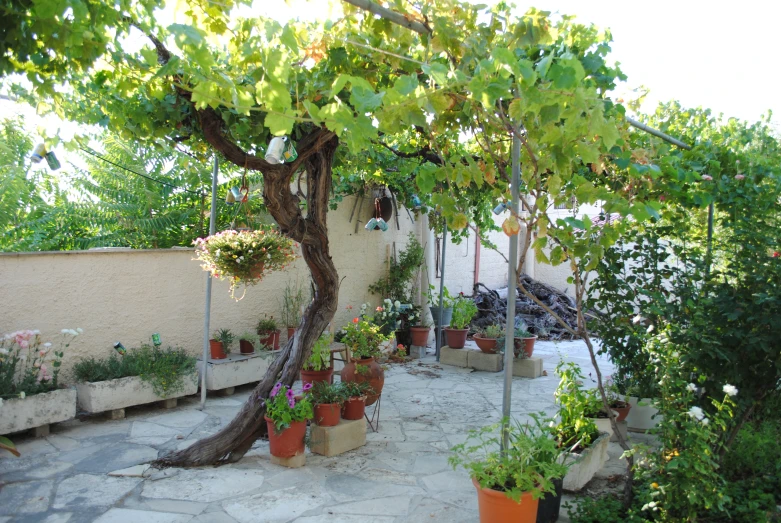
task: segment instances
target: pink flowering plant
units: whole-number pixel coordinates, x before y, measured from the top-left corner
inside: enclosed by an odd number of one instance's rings
[[[278,433],[288,428],[292,422],[298,422],[307,420],[313,418],[313,407],[309,396],[309,392],[312,387],[312,384],[305,384],[302,390],[298,393],[279,382],[278,382],[271,391],[269,397],[265,402],[266,408],[266,416],[274,422],[276,432]]]
[[[43,340],[39,330],[22,330],[6,334],[0,337],[0,406],[3,399],[22,398],[31,395],[48,392],[58,388],[58,377],[65,348],[81,333],[81,329],[62,329],[61,334],[63,339],[58,350],[52,343]]]
[[[202,262],[202,268],[218,278],[230,280],[232,294],[240,283],[246,285],[253,285],[259,282],[270,272],[283,269],[296,259],[294,248],[296,244],[273,227],[264,226],[257,230],[243,231],[227,230],[205,238],[200,238],[194,241],[196,258]]]

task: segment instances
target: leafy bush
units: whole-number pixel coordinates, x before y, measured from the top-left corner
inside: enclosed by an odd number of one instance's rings
[[[181,391],[184,387],[184,378],[196,373],[196,359],[179,348],[169,348],[164,350],[153,346],[144,345],[140,348],[128,351],[124,357],[114,354],[105,359],[87,358],[80,361],[74,367],[75,378],[81,382],[97,382],[133,376],[137,376],[146,382],[150,383],[158,396],[164,396]]]
[[[311,354],[307,361],[303,365],[304,370],[317,371],[327,370],[330,366],[330,335],[324,332],[315,342]]]
[[[641,523],[647,521],[645,518],[624,510],[622,502],[612,495],[604,495],[597,498],[593,498],[586,496],[578,498],[576,503],[565,502],[562,507],[569,512],[569,518],[572,523]]]
[[[454,329],[464,329],[468,327],[472,319],[478,311],[477,307],[472,299],[462,296],[458,296],[453,303],[453,309],[450,327]]]
[[[576,363],[560,361],[556,368],[556,374],[560,376],[560,382],[555,392],[554,397],[559,408],[559,422],[551,428],[558,445],[562,449],[578,451],[589,446],[593,441],[599,437],[599,431],[593,420],[585,415],[594,408],[595,398],[593,391],[583,390],[579,387],[584,378],[580,368]]]
[[[411,290],[413,282],[424,261],[424,250],[414,234],[410,233],[408,239],[407,247],[399,253],[398,260],[391,258],[391,265],[387,278],[383,278],[368,287],[370,293],[387,297],[393,301],[399,301],[405,303],[412,303]]]
[[[368,321],[354,318],[352,322],[343,328],[345,332],[342,338],[343,343],[347,346],[351,348],[354,357],[359,358],[379,357],[381,353],[380,348],[380,344],[389,339],[380,332],[380,326],[373,324]]]

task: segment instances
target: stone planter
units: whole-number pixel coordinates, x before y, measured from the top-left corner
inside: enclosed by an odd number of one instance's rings
[[[274,357],[270,351],[259,351],[251,355],[231,354],[225,359],[208,361],[206,369],[206,390],[211,391],[220,391],[227,390],[231,393],[235,387],[259,381],[264,375]],[[198,363],[199,371],[202,371],[203,364],[199,359]]]
[[[569,453],[564,455],[565,464],[569,465],[569,469],[564,478],[563,485],[563,489],[567,491],[578,491],[583,488],[604,465],[608,459],[608,453],[609,435],[603,432],[591,445],[579,454]]]
[[[658,415],[658,410],[653,405],[651,399],[641,399],[636,397],[628,396],[626,398],[631,407],[626,419],[628,430],[634,432],[643,432],[655,428],[659,423],[661,418]]]
[[[143,381],[140,377],[134,376],[98,382],[77,383],[76,388],[78,395],[78,404],[80,409],[89,413],[99,413],[109,411],[116,411],[130,406],[141,405],[195,394],[198,388],[197,373],[183,377],[183,388],[163,396],[158,396],[150,383]]]
[[[591,418],[594,422],[600,432],[608,433],[612,441],[614,433],[611,422],[609,418],[605,417],[606,418]],[[618,413],[614,411],[614,414],[617,418]]]
[[[75,418],[76,412],[77,391],[73,389],[59,389],[51,392],[33,395],[24,398],[6,399],[0,408],[0,435],[8,434],[34,428],[44,427],[48,429],[49,424],[64,421]],[[46,435],[49,430],[42,430],[40,435]]]

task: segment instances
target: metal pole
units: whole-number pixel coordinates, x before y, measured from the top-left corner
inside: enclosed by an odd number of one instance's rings
[[[210,307],[211,302],[212,280],[211,275],[208,271],[206,274],[206,292],[205,305],[204,328],[204,333],[202,363],[201,388],[201,401],[200,408],[204,410],[206,401],[206,375],[209,356]],[[214,160],[213,171],[211,205],[209,231],[209,235],[214,235],[216,231],[216,202],[218,181],[219,165],[219,161],[216,154]]]
[[[445,273],[445,258],[447,238],[447,223],[445,219],[443,229],[443,235],[441,255],[440,283],[439,294],[439,303],[436,336],[436,361],[440,361],[440,355],[442,331],[443,328],[442,323],[444,304],[443,303],[444,279]]]
[[[712,250],[712,242],[714,222],[714,204],[712,201],[709,205],[708,217],[707,232],[706,261],[706,274],[710,273]]]
[[[629,117],[626,117],[627,122],[631,125],[652,135],[660,138],[670,143],[686,150],[691,150],[691,146],[688,145],[656,129],[650,127],[644,124]]]
[[[501,449],[503,453],[509,446],[509,432],[504,420],[508,422],[511,412],[511,396],[513,372],[515,315],[517,276],[518,248],[518,233],[510,237],[510,248],[508,268],[508,285],[505,345],[504,360],[504,384],[502,408],[503,423],[502,430],[502,442]],[[521,142],[519,134],[520,126],[514,127],[512,150],[512,158],[511,211],[513,216],[517,216],[519,209],[520,161]],[[525,233],[530,235],[530,230]]]

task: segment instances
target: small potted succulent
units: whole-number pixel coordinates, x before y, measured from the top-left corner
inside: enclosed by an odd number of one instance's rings
[[[280,333],[276,322],[273,317],[267,317],[264,315],[259,321],[256,327],[257,334],[260,337],[259,342],[261,346],[265,346],[269,350],[279,350],[279,343]]]
[[[534,350],[535,340],[538,338],[530,332],[525,324],[523,324],[516,328],[514,334],[514,350],[516,358],[531,358]]]
[[[230,346],[234,340],[234,336],[229,329],[221,329],[214,332],[212,339],[209,340],[210,344],[210,354],[212,359],[225,359],[230,351]]]
[[[301,373],[301,379],[304,384],[309,383],[314,384],[318,382],[324,382],[329,383],[332,381],[333,369],[330,364],[330,334],[324,333],[316,340],[309,358],[304,364]]]
[[[536,523],[540,498],[556,492],[555,480],[565,477],[567,467],[559,462],[561,453],[547,431],[542,428],[538,422],[534,425],[511,424],[506,418],[502,425],[494,425],[470,432],[466,441],[452,448],[454,455],[449,458],[449,463],[455,468],[460,465],[468,471],[477,490],[480,523],[512,522],[517,523]],[[502,426],[509,432],[509,444],[504,453],[499,450],[502,439]]]
[[[344,401],[341,412],[341,418],[347,420],[355,420],[362,419],[364,415],[366,398],[371,389],[369,383],[351,381],[353,382],[342,382],[338,385],[341,389],[343,400]]]
[[[384,371],[376,360],[381,354],[381,345],[388,339],[380,331],[380,326],[359,318],[354,318],[352,322],[344,327],[345,334],[342,338],[344,344],[351,349],[352,354],[351,361],[345,365],[341,372],[341,378],[343,382],[359,381],[358,382],[369,382],[372,390],[368,395],[365,405],[371,405],[377,401],[384,385]]]
[[[257,339],[257,336],[248,332],[244,332],[239,338],[239,346],[241,354],[253,354],[255,350],[254,345]]]
[[[313,417],[313,409],[308,393],[312,385],[305,385],[298,396],[294,391],[278,382],[271,391],[269,397],[266,401],[266,410],[265,419],[267,423],[270,448],[270,453],[274,456],[281,458],[290,458],[305,452],[305,438],[307,421]]]
[[[453,309],[450,327],[444,327],[448,347],[455,349],[459,349],[465,346],[470,324],[472,319],[478,310],[476,305],[473,300],[460,295],[453,301]]]
[[[497,352],[498,340],[504,338],[504,331],[500,324],[494,324],[484,328],[479,333],[474,335],[474,340],[480,350],[485,353],[493,354]]]
[[[344,402],[344,389],[339,385],[333,385],[327,382],[320,381],[313,384],[310,394],[311,400],[314,406],[314,421],[317,425],[325,427],[334,426],[339,423],[341,409]]]

